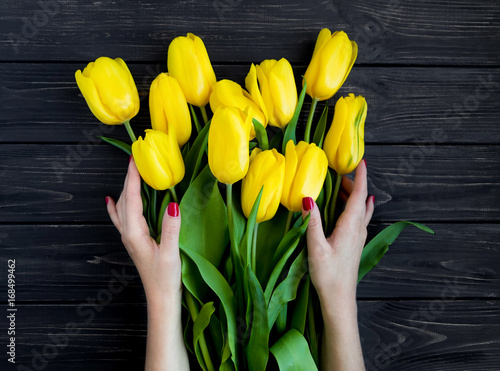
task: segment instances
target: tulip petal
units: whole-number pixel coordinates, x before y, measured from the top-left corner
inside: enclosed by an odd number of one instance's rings
[[[327,156],[329,162],[329,166],[339,173],[340,169],[338,162],[337,155],[339,148],[340,143],[346,123],[347,119],[347,105],[344,98],[342,96],[337,102],[335,106],[335,111],[331,126],[325,138],[324,145],[324,150]]]
[[[298,160],[297,155],[295,149],[295,145],[291,139],[287,143],[285,153],[285,174],[283,184],[283,189],[281,199],[281,203],[287,208],[291,211],[291,187],[296,173]]]
[[[165,171],[164,162],[161,158],[160,162],[155,150],[140,137],[137,141],[132,144],[132,151],[136,165],[143,180],[152,187],[157,190],[164,190],[170,188],[172,183],[172,180],[169,174]]]
[[[252,63],[250,70],[245,79],[245,86],[250,94],[251,98],[257,105],[261,110],[266,118],[267,122],[269,119],[268,113],[262,96],[257,83],[257,74],[255,65]]]
[[[91,111],[97,119],[105,124],[112,125],[121,124],[123,121],[108,110],[108,108],[103,105],[97,89],[93,81],[89,77],[85,76],[85,69],[83,74],[79,69],[75,74],[75,78],[78,86],[86,101]]]
[[[274,106],[274,115],[277,119],[279,127],[283,127],[287,125],[293,116],[297,103],[297,91],[292,68],[290,64],[286,59],[283,58],[275,64],[269,75],[269,80],[270,90],[273,98]]]
[[[121,64],[107,57],[100,57],[95,62],[94,66],[88,75],[93,80],[101,99],[102,104],[107,107],[111,111],[122,121],[127,121],[134,117],[138,110],[138,95],[135,85],[132,87],[130,83],[131,76],[129,70],[122,67]]]

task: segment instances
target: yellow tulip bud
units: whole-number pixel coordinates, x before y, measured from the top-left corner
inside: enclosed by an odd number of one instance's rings
[[[257,104],[252,99],[249,93],[242,89],[240,85],[230,80],[220,80],[213,87],[213,92],[210,97],[210,105],[212,112],[216,112],[219,107],[235,107],[243,111],[245,111],[249,106],[253,113],[253,117],[265,127],[267,126],[267,118]],[[252,124],[250,135],[250,139],[255,138],[255,131]]]
[[[166,73],[161,73],[151,84],[149,100],[149,104],[152,128],[163,132],[168,133],[171,128],[175,131],[176,138],[179,146],[184,145],[189,139],[191,135],[191,119],[187,103],[183,93],[176,79],[170,76]]]
[[[367,104],[365,98],[361,96],[355,97],[353,93],[346,98],[342,97],[336,102],[334,117],[330,128],[325,138],[324,146],[324,150],[328,158],[329,166],[335,170],[338,174],[347,174],[356,169],[364,154],[364,128],[367,111]]]
[[[189,32],[186,36],[180,36],[174,39],[169,46],[168,51],[167,63],[169,74],[177,80],[183,91],[187,102],[199,107],[205,106],[208,102],[212,90],[212,86],[216,81],[216,77],[203,41],[197,36]]]
[[[354,41],[350,41],[347,35],[342,31],[337,31],[332,34],[328,29],[322,29],[318,36],[312,58],[304,76],[307,86],[306,91],[311,97],[321,101],[331,98],[340,88],[346,79],[357,57],[357,45]]]
[[[214,114],[211,121],[208,140],[208,161],[212,174],[221,182],[227,184],[232,184],[242,179],[247,174],[249,163],[249,135],[252,117],[251,113],[248,114],[235,107],[220,107]]]
[[[285,173],[285,157],[274,149],[263,151],[257,148],[252,151],[248,172],[242,182],[241,199],[241,204],[244,215],[248,218],[256,200],[262,187],[264,186],[257,214],[256,221],[258,223],[271,219],[276,213],[280,203]]]
[[[79,70],[75,72],[75,78],[78,86],[94,116],[100,121],[105,124],[112,125],[120,124],[133,118],[139,112],[139,98],[137,89],[131,74],[127,66],[123,60],[119,58],[113,59],[106,57],[100,57],[94,62],[89,63],[83,71]]]
[[[286,145],[285,156],[285,175],[281,202],[288,210],[296,212],[302,210],[302,199],[305,197],[310,197],[316,200],[320,193],[328,170],[328,161],[326,156],[322,149],[318,147],[313,143],[309,143],[302,141],[295,145],[291,139]]]
[[[285,127],[291,120],[297,104],[297,93],[295,81],[291,64],[283,58],[278,61],[274,60],[264,60],[261,64],[256,66],[252,65],[248,74],[245,80],[245,84],[253,99],[260,107],[268,119],[269,125],[281,128]],[[257,79],[260,86],[260,91],[257,85]]]
[[[185,168],[181,153],[174,134],[173,136],[160,131],[147,129],[144,141],[141,136],[132,145],[132,151],[135,163],[143,180],[154,189],[159,190],[164,190],[173,187],[183,179],[185,172]]]

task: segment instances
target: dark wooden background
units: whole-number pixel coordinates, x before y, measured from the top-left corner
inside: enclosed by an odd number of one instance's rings
[[[345,30],[359,45],[359,57],[339,96],[352,92],[366,96],[369,107],[366,129],[366,153],[370,192],[376,196],[376,209],[369,231],[371,236],[391,222],[406,219],[425,223],[436,231],[435,237],[410,228],[395,242],[381,264],[364,279],[358,289],[360,330],[368,370],[500,370],[500,225],[500,4],[498,0],[413,1],[409,0],[252,1],[248,0],[180,1],[142,0],[42,0],[3,0],[0,4],[0,230],[1,370],[20,370],[7,362],[6,279],[8,259],[16,259],[17,363],[34,370],[139,370],[143,368],[146,336],[146,306],[140,279],[106,213],[104,196],[119,196],[128,160],[123,153],[94,139],[99,134],[126,139],[125,128],[102,126],[93,118],[75,84],[74,72],[99,56],[122,57],[130,66],[141,95],[142,108],[133,125],[137,134],[148,126],[147,96],[151,80],[166,67],[166,50],[173,37],[192,32],[204,39],[218,78],[231,78],[242,83],[250,63],[269,58],[288,57],[298,76],[305,71],[319,29]],[[108,289],[116,275],[122,275],[123,284]]]

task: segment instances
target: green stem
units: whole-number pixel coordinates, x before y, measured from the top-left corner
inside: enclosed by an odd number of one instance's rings
[[[289,211],[286,223],[284,234],[283,236],[285,236],[288,232],[290,229],[291,223],[294,213],[293,211],[289,210]]]
[[[239,255],[237,250],[236,239],[234,232],[233,210],[232,193],[232,184],[226,184],[226,195],[227,209],[228,227],[230,239],[231,249],[235,254],[234,259],[239,259]],[[236,260],[232,262],[236,265]]]
[[[314,313],[312,291],[310,294],[307,311],[308,319],[308,324],[311,352],[314,360],[318,365],[318,339],[316,330],[315,317]]]
[[[208,121],[208,118],[206,110],[206,106],[201,106],[200,108],[205,125]]]
[[[337,200],[340,187],[342,178],[341,174],[336,173],[335,181],[335,185],[333,191],[333,196],[331,200],[330,201],[330,223],[331,223],[330,227],[327,232],[328,234],[332,232],[335,224],[335,213]]]
[[[248,257],[248,261],[251,262],[251,268],[256,274],[256,251],[257,243],[258,229],[259,223],[256,223],[254,228],[252,245],[250,255],[252,255]]]
[[[304,140],[308,143],[310,143],[310,135],[313,117],[318,101],[318,99],[314,98],[313,98],[309,113],[304,136]]]
[[[169,188],[169,190],[171,194],[174,201],[174,202],[179,203],[177,195],[174,187],[170,187],[172,188]]]
[[[196,114],[192,105],[190,104],[189,103],[189,107],[194,123],[198,134],[201,130],[197,115]]]
[[[130,121],[128,119],[127,121],[123,121],[125,122],[123,123],[128,133],[130,138],[132,141],[132,143],[136,141],[137,141],[137,139],[130,125]]]
[[[207,345],[204,333],[202,332],[199,339],[199,343],[200,347],[207,370],[214,371],[214,367],[212,363]],[[199,312],[196,304],[192,295],[185,289],[185,294],[186,304],[190,313],[193,322],[195,322]]]

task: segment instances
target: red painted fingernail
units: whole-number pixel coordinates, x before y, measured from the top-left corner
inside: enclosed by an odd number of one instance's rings
[[[366,166],[367,168],[366,159],[361,160],[364,162],[365,168]]]
[[[132,154],[129,158],[129,163],[130,163],[133,157],[133,156]]]
[[[370,198],[370,200],[374,205],[375,202],[375,197],[376,196],[372,195],[368,197]]]
[[[170,217],[178,217],[179,215],[179,207],[177,203],[173,202],[170,202],[167,208],[167,212]]]
[[[106,196],[105,199],[106,204],[110,203],[109,202],[109,197]]]
[[[314,200],[310,197],[304,197],[302,200],[302,204],[304,211],[309,211],[313,209],[314,207]]]

